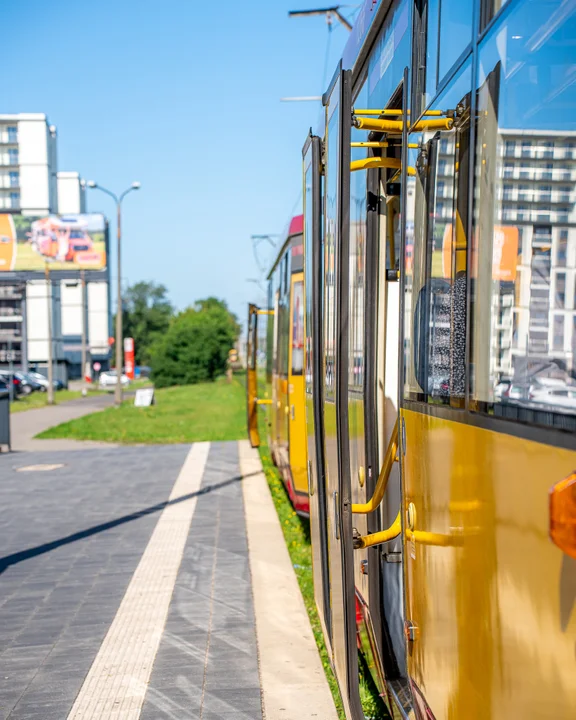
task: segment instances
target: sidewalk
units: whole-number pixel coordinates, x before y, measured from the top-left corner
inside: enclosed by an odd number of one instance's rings
[[[0,542],[5,554],[0,563],[0,719],[15,720],[337,720],[334,706],[257,452],[243,442],[93,449],[82,452],[23,453],[5,470],[0,489]],[[26,471],[49,463],[50,471]]]
[[[34,439],[36,435],[54,426],[112,406],[114,402],[114,395],[112,394],[89,396],[63,403],[11,414],[11,447],[14,452],[25,451],[59,450],[80,449],[91,447],[100,447],[107,444],[97,442],[69,440],[65,439],[43,440]]]

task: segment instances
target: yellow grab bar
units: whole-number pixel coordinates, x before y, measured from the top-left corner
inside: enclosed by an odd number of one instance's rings
[[[351,147],[364,148],[386,148],[390,145],[385,141],[366,141],[364,142],[351,142]]]
[[[375,118],[362,118],[355,115],[353,117],[353,123],[356,128],[363,130],[382,132],[402,133],[403,122],[398,120],[391,120]]]
[[[374,533],[364,536],[360,536],[356,535],[353,540],[354,549],[362,549],[386,542],[399,536],[401,532],[401,521],[400,514],[399,512],[393,524],[385,530]]]
[[[257,313],[259,315],[274,315],[274,310],[258,310]]]
[[[391,120],[376,118],[364,118],[353,116],[353,123],[355,127],[362,130],[400,134],[403,128],[403,120]],[[429,129],[441,129],[448,130],[453,127],[453,118],[432,118],[418,121],[411,129],[413,131],[419,131]]]
[[[257,399],[256,397],[255,401],[257,405],[267,405],[272,404],[273,401],[270,399]]]
[[[393,464],[396,460],[398,448],[398,430],[396,421],[385,456],[383,465],[378,478],[372,498],[366,504],[351,504],[352,513],[361,514],[366,514],[374,511],[379,505],[383,498]]]
[[[388,168],[397,169],[401,168],[401,159],[386,157],[381,157],[370,157],[352,161],[351,160],[350,167],[351,172],[371,168]]]

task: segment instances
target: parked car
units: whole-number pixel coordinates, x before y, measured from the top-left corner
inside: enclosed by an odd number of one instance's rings
[[[14,375],[20,382],[22,386],[23,394],[29,394],[36,391],[41,391],[45,389],[42,384],[35,379],[30,375],[26,373],[20,371],[16,371]]]
[[[107,370],[109,371],[102,372],[99,377],[99,384],[101,388],[112,388],[116,386],[117,382],[117,374],[116,370]],[[122,372],[121,378],[121,382],[122,386],[127,386],[130,382],[129,378]]]
[[[47,377],[38,372],[33,372],[33,371],[26,374],[29,376],[42,386],[41,389],[42,391],[46,391],[49,385]],[[55,390],[60,390],[64,388],[64,384],[59,380],[55,379],[53,382],[53,386]]]
[[[14,397],[24,394],[30,394],[31,390],[25,393],[21,382],[15,375],[5,371],[0,374],[0,380],[6,384],[7,388],[10,388],[10,383],[12,383],[12,392]]]
[[[576,409],[576,387],[564,385],[563,386],[539,385],[531,387],[530,394],[530,398],[531,402],[546,405],[555,408],[564,408],[573,410]]]

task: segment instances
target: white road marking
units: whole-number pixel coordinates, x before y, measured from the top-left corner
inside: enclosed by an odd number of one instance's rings
[[[239,442],[240,468],[243,479],[243,488],[253,592],[264,716],[268,720],[337,720],[337,714],[320,658],[304,603],[286,546],[278,518],[257,451],[251,448],[247,440]]]
[[[195,443],[187,456],[172,490],[169,500],[173,502],[164,508],[114,619],[68,716],[68,720],[137,720],[140,715],[148,684],[168,613],[170,603],[197,499],[195,494],[199,490],[211,443]]]

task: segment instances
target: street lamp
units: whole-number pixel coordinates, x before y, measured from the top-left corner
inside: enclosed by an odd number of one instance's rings
[[[115,388],[115,404],[119,407],[122,403],[122,363],[123,342],[122,307],[121,276],[121,204],[125,196],[131,191],[140,189],[142,183],[138,182],[133,182],[130,187],[123,192],[118,196],[114,193],[99,185],[95,181],[91,180],[87,182],[88,188],[97,189],[112,197],[116,205],[117,213],[117,301],[116,328],[116,366],[117,380]]]

